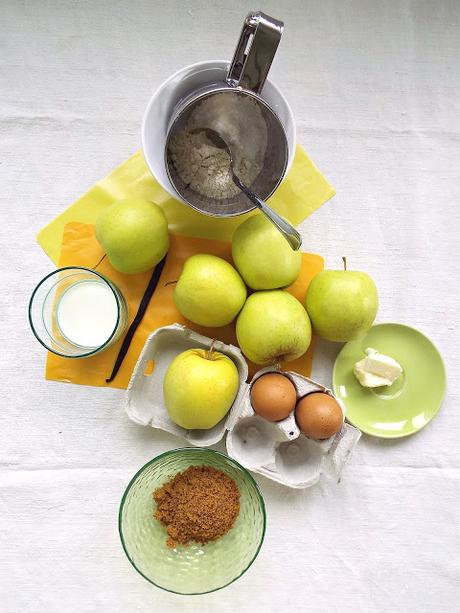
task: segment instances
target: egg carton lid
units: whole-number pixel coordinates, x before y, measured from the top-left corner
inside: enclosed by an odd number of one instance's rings
[[[229,412],[216,426],[207,430],[188,430],[177,425],[170,419],[163,400],[163,380],[167,369],[173,358],[187,349],[199,347],[209,349],[213,339],[202,335],[180,324],[173,324],[155,330],[147,339],[135,367],[127,390],[125,410],[129,418],[137,424],[163,430],[186,439],[191,444],[197,446],[210,446],[221,440],[238,410],[247,385],[248,369],[246,361],[239,348],[222,342],[218,340],[214,340],[214,349],[230,357],[237,367],[240,383],[238,393]]]

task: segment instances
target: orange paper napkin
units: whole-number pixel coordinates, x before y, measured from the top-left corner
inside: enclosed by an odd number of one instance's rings
[[[178,311],[173,302],[174,283],[166,286],[167,282],[178,280],[184,262],[189,256],[198,253],[208,253],[217,255],[231,262],[231,245],[227,242],[171,234],[170,247],[160,279],[145,315],[135,334],[123,363],[114,381],[108,384],[105,381],[110,375],[122,342],[122,338],[114,345],[101,353],[88,358],[78,359],[63,358],[48,352],[46,367],[46,378],[52,380],[104,387],[126,388],[139,355],[148,335],[157,328],[177,322],[185,325],[209,337],[215,337],[227,343],[237,344],[234,324],[220,328],[207,328],[193,324],[184,318]],[[64,227],[63,238],[59,266],[79,265],[90,268],[97,266],[97,270],[112,280],[119,288],[127,301],[130,325],[135,315],[140,301],[151,276],[151,271],[135,275],[127,275],[116,272],[106,257],[98,264],[104,254],[95,237],[93,225],[71,222]],[[288,290],[301,301],[304,302],[306,290],[313,276],[323,269],[323,260],[320,256],[312,254],[303,254],[301,272],[298,279]],[[286,367],[307,376],[312,372],[313,342],[307,353],[297,360],[287,363]],[[249,364],[250,375],[261,367]]]

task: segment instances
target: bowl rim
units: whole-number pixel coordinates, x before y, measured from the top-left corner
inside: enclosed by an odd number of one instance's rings
[[[258,556],[265,537],[267,516],[265,504],[263,496],[259,486],[253,476],[237,461],[224,453],[209,448],[199,447],[181,447],[168,450],[156,456],[141,467],[131,479],[125,489],[119,506],[118,517],[118,529],[119,535],[124,552],[129,561],[135,570],[145,579],[153,585],[165,591],[176,594],[183,595],[200,595],[215,592],[228,586],[241,577],[250,567]],[[230,581],[218,587],[202,592],[180,592],[163,587],[145,575],[136,565],[132,559],[126,547],[123,535],[122,522],[122,513],[127,496],[132,486],[142,472],[147,468],[162,458],[169,456],[191,451],[200,453],[204,452],[213,454],[223,457],[243,473],[253,485],[257,495],[262,513],[263,522],[260,540],[253,556],[245,568],[236,576]]]
[[[214,68],[227,72],[231,62],[227,59],[215,59],[195,62],[181,67],[163,81],[153,92],[150,97],[142,117],[141,136],[142,152],[150,172],[154,178],[170,196],[182,202],[179,195],[174,189],[172,184],[168,187],[163,177],[159,178],[153,170],[153,165],[150,161],[150,157],[147,151],[148,132],[147,127],[147,121],[151,113],[157,98],[165,92],[171,85],[175,81],[187,74],[192,70],[206,70],[210,68]],[[284,104],[291,124],[293,146],[287,161],[285,172],[283,179],[286,177],[293,164],[297,149],[297,129],[293,110],[284,93],[273,80],[268,76],[267,80],[277,93]]]
[[[122,308],[119,296],[114,288],[115,284],[107,277],[94,269],[83,266],[74,265],[70,265],[57,268],[46,275],[41,279],[35,287],[30,297],[28,305],[28,320],[33,334],[40,344],[48,351],[60,357],[75,359],[90,357],[102,351],[110,345],[116,333],[121,320],[121,314]],[[69,270],[84,271],[93,274],[101,279],[112,292],[115,298],[117,305],[117,318],[115,326],[109,337],[98,347],[77,355],[71,355],[55,350],[42,339],[37,331],[33,321],[32,310],[35,298],[41,286],[50,278],[64,271],[71,271]]]

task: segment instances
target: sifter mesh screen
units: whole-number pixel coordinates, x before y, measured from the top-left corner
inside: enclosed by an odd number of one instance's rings
[[[249,211],[255,207],[242,192],[228,198],[216,198],[206,196],[192,188],[179,173],[174,164],[171,153],[170,143],[181,131],[210,128],[218,132],[229,145],[235,158],[239,156],[255,162],[261,170],[249,185],[262,199],[267,199],[274,191],[283,177],[286,169],[288,157],[287,139],[283,128],[277,116],[259,97],[245,90],[224,88],[220,90],[209,92],[191,101],[182,111],[174,121],[168,134],[166,149],[166,161],[169,177],[176,190],[191,206],[204,213],[215,216],[233,216]]]

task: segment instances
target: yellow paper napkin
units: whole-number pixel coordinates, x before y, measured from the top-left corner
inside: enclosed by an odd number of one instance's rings
[[[37,239],[40,245],[57,266],[59,260],[65,225],[69,222],[78,222],[94,224],[98,215],[105,207],[118,200],[133,196],[153,201],[162,207],[167,217],[170,231],[174,233],[193,237],[223,240],[230,240],[235,228],[253,213],[225,219],[212,217],[201,214],[171,197],[152,176],[146,164],[142,152],[139,151],[94,185],[91,189],[39,232]],[[288,174],[269,201],[270,205],[293,224],[297,225],[334,195],[335,191],[323,176],[300,146],[298,145],[292,166]]]

